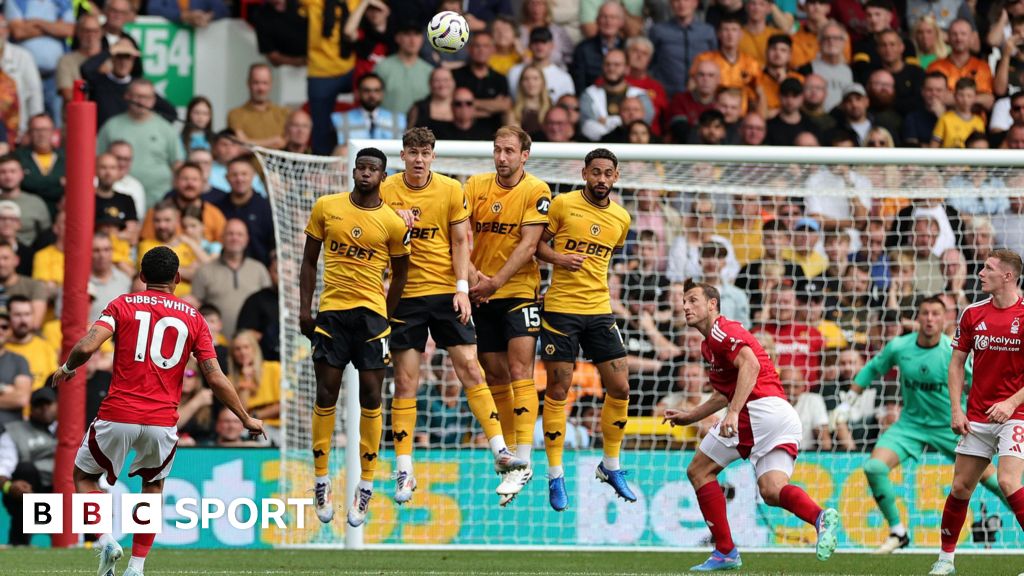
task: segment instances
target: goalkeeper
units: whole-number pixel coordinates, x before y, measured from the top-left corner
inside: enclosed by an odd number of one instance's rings
[[[862,391],[890,371],[894,366],[899,368],[899,381],[903,402],[900,419],[881,436],[863,468],[872,493],[890,528],[890,534],[878,549],[878,553],[890,553],[910,544],[908,529],[900,520],[893,485],[889,477],[889,471],[908,459],[916,459],[927,445],[952,459],[959,439],[950,429],[951,413],[947,376],[952,350],[952,339],[941,331],[945,321],[946,306],[939,297],[929,297],[920,302],[917,314],[919,331],[892,339],[857,375],[836,411],[836,420],[842,422],[848,419],[851,407]],[[994,468],[990,465],[982,480],[984,486],[1002,499]],[[967,378],[972,373],[968,365]]]

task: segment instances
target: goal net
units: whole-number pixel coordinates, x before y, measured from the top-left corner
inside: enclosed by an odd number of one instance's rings
[[[601,452],[600,411],[604,396],[595,367],[580,358],[569,397],[565,468],[570,509],[558,514],[548,506],[545,457],[539,426],[534,446],[534,479],[508,508],[499,508],[490,454],[444,352],[428,348],[423,361],[415,460],[419,487],[410,504],[400,507],[392,502],[394,460],[390,435],[391,378],[385,385],[385,434],[369,521],[363,530],[344,530],[342,515],[331,527],[280,534],[281,545],[395,545],[677,548],[704,548],[711,539],[684,470],[711,421],[675,429],[660,424],[664,409],[694,407],[710,394],[697,331],[686,327],[681,312],[681,281],[700,278],[720,286],[723,314],[750,327],[777,363],[782,381],[804,424],[804,438],[793,479],[821,504],[837,508],[844,518],[841,548],[874,548],[890,531],[871,495],[862,467],[883,432],[899,420],[921,415],[920,407],[904,406],[897,371],[882,375],[854,403],[847,419],[835,415],[855,374],[893,338],[917,329],[915,313],[922,298],[939,295],[947,305],[945,332],[952,335],[959,310],[982,297],[977,274],[988,252],[1001,246],[1024,252],[1024,158],[1009,151],[612,145],[620,160],[621,175],[614,198],[632,213],[632,229],[624,251],[615,260],[610,282],[615,311],[629,355],[631,407],[621,459],[640,501],[626,505],[593,477]],[[318,195],[347,190],[348,162],[258,150],[274,209],[280,262],[284,422],[280,486],[283,495],[300,496],[311,487],[310,412],[316,391],[307,341],[297,330],[298,273],[308,212]],[[745,548],[805,547],[814,541],[814,529],[758,498],[753,469],[745,462],[732,465],[722,474],[735,541]],[[891,474],[901,521],[908,526],[913,547],[938,547],[942,506],[952,478],[951,459],[933,447],[925,447]],[[979,485],[963,535],[964,547],[1007,549],[1024,545],[1012,513],[995,495]],[[582,158],[597,144],[535,144],[526,169],[548,183],[555,195],[581,187]],[[332,462],[335,504],[347,508],[358,469],[345,465],[345,449],[359,431],[356,398],[342,394],[351,416],[340,410]],[[493,170],[490,142],[439,142],[434,170],[458,178]],[[354,141],[349,152],[371,145],[386,151],[390,170],[401,170],[399,141]],[[535,376],[539,395],[545,387],[545,367],[538,361]],[[927,375],[904,375],[907,381],[927,382]]]

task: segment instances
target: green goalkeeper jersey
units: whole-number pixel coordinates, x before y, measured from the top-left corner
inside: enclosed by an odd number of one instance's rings
[[[951,420],[951,409],[948,391],[948,369],[952,354],[951,338],[943,334],[938,344],[930,348],[923,348],[916,343],[919,335],[915,332],[895,338],[888,343],[879,354],[870,360],[854,379],[855,384],[866,389],[891,370],[894,366],[898,368],[902,400],[901,418],[926,427],[948,427]],[[971,379],[971,362],[966,365],[965,395]]]

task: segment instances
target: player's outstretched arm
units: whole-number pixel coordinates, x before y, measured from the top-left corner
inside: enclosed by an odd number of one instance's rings
[[[453,308],[459,315],[460,322],[465,325],[470,321],[472,311],[469,297],[470,281],[472,269],[470,254],[470,241],[471,227],[468,219],[450,226],[450,231],[453,269],[456,279],[456,291],[453,301]]]
[[[727,413],[720,428],[720,435],[725,438],[729,438],[738,433],[738,417],[755,385],[760,371],[760,364],[753,350],[745,345],[734,358],[733,363],[738,370],[735,394],[729,404]]]
[[[570,271],[577,271],[581,269],[587,255],[580,254],[559,254],[549,243],[554,236],[545,228],[537,245],[536,258],[540,261],[564,268]]]
[[[113,334],[111,330],[98,324],[93,324],[87,333],[72,349],[65,363],[53,373],[51,386],[57,388],[64,381],[73,377],[77,368],[85,364],[92,356]]]
[[[408,254],[398,257],[392,257],[390,261],[391,273],[392,271],[391,279],[386,300],[387,312],[388,318],[390,319],[398,305],[407,282],[408,277],[409,255]]]
[[[300,269],[300,287],[299,318],[301,332],[308,338],[312,337],[315,326],[311,310],[312,300],[316,285],[316,277],[322,242],[307,235],[305,243],[303,257]]]
[[[261,420],[251,417],[243,406],[234,386],[221,370],[215,357],[201,362],[200,367],[202,374],[216,397],[239,418],[245,428],[249,431],[251,436],[255,437],[264,435],[263,424]]]
[[[954,347],[948,371],[948,389],[951,405],[951,429],[958,434],[964,435],[970,432],[970,426],[962,407],[962,396],[965,378],[965,363],[969,354]]]
[[[728,405],[728,399],[716,390],[709,399],[702,404],[692,410],[687,411],[683,410],[667,409],[662,423],[668,423],[674,426],[684,426],[693,424],[701,421],[717,412]]]
[[[471,291],[471,298],[477,302],[486,301],[517,272],[535,256],[538,243],[544,230],[544,224],[533,224],[523,227],[520,241],[500,270],[489,278],[481,276],[481,280]]]

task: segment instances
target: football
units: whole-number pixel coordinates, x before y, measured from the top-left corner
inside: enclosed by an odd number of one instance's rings
[[[469,40],[469,25],[463,16],[453,11],[444,11],[435,15],[428,24],[427,33],[430,44],[436,51],[447,53],[455,53],[462,49]]]

